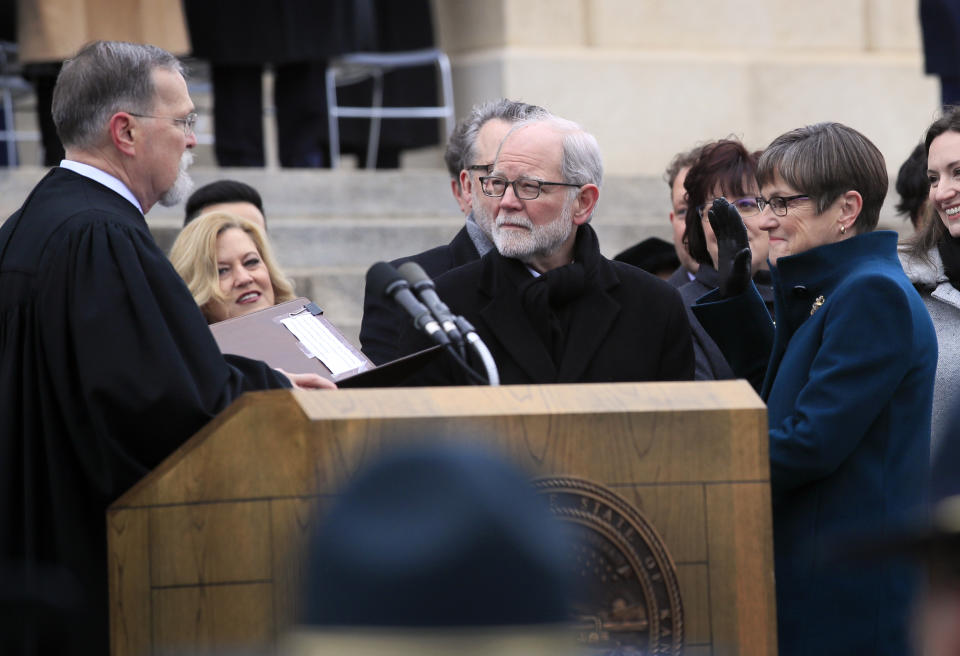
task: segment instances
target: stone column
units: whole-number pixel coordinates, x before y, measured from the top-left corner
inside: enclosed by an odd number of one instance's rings
[[[924,76],[916,3],[903,0],[547,0],[434,0],[438,41],[453,59],[458,115],[464,115],[475,102],[505,96],[542,105],[558,114],[579,122],[598,137],[609,173],[629,175],[658,175],[673,154],[702,141],[736,135],[752,148],[762,148],[779,134],[801,125],[828,120],[841,121],[861,131],[879,146],[894,173],[938,110],[938,85],[934,78]]]

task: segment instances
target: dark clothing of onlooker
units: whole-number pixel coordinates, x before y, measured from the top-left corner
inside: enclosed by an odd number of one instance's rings
[[[613,260],[623,262],[637,266],[647,272],[662,278],[667,274],[671,274],[681,265],[673,245],[662,239],[651,237],[640,242],[628,248],[614,256]]]
[[[278,0],[272,3],[255,0],[185,0],[184,5],[195,57],[210,61],[213,88],[215,151],[220,166],[263,166],[265,162],[262,125],[263,103],[261,90],[263,67],[270,64],[275,74],[274,91],[280,165],[287,167],[329,167],[328,117],[324,71],[330,58],[350,52],[410,50],[434,46],[429,2],[419,0],[400,4],[379,0]],[[378,167],[397,167],[400,149],[436,144],[439,138],[436,120],[383,120],[379,144]],[[390,73],[384,80],[384,106],[433,104],[436,94],[435,71],[420,69]],[[341,150],[365,157],[369,121],[365,119],[340,119]],[[370,106],[371,85],[361,84],[337,90],[338,103]]]
[[[52,105],[53,91],[57,77],[62,66],[62,62],[44,62],[46,63],[26,64],[23,68],[23,75],[32,85],[36,94],[37,118],[43,150],[43,166],[49,167],[58,165],[65,156],[65,150],[59,139],[50,109]]]
[[[579,226],[571,264],[553,269],[537,277],[519,260],[503,257],[494,248],[479,260],[452,270],[436,279],[437,292],[455,315],[461,315],[471,323],[494,357],[503,384],[522,384],[691,380],[695,372],[689,325],[680,295],[661,280],[631,265],[610,261],[601,255],[594,229],[586,224]],[[465,374],[445,359],[430,364],[413,383],[437,385],[466,384]],[[411,326],[401,333],[400,354],[412,353],[430,345]]]
[[[367,284],[364,293],[364,306],[359,337],[362,351],[370,360],[379,365],[399,357],[398,342],[402,326],[410,320],[401,308],[391,299],[382,294],[383,290],[373,289]],[[434,278],[463,264],[477,260],[480,256],[466,228],[462,227],[449,244],[433,248],[418,254],[393,260],[391,264],[396,267],[408,261],[413,261],[420,265],[429,277]]]
[[[683,299],[691,329],[695,359],[695,380],[717,380],[732,379],[736,377],[717,345],[700,324],[693,313],[692,307],[698,299],[717,287],[719,283],[719,273],[711,266],[701,263],[694,280],[678,288],[679,293]]]
[[[4,41],[12,43],[16,41],[16,0],[0,0],[0,41]],[[7,162],[7,155],[6,142],[0,142],[0,166],[5,166],[14,164],[16,162]],[[1,105],[0,107],[0,125],[3,125],[6,119],[4,109]]]
[[[679,266],[665,282],[678,289],[684,285],[692,281],[691,274],[685,267]]]
[[[925,61],[925,72],[936,75],[940,77],[942,105],[949,106],[960,104],[960,4],[953,0],[920,0],[919,10]]]

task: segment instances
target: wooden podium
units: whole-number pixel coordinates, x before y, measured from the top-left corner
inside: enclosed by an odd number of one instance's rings
[[[534,476],[574,476],[603,484],[634,505],[657,530],[675,564],[683,605],[684,654],[777,654],[766,410],[746,381],[704,383],[612,384],[261,392],[244,395],[113,504],[107,512],[112,656],[139,656],[186,648],[192,653],[210,653],[232,646],[269,648],[297,616],[297,598],[303,570],[302,550],[316,513],[357,469],[396,440],[438,435],[450,440],[481,439],[512,458]]]

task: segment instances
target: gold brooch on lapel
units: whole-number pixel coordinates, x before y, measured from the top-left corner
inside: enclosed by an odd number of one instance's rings
[[[821,295],[816,298],[812,304],[810,312],[811,317],[822,305],[825,301],[825,296]]]

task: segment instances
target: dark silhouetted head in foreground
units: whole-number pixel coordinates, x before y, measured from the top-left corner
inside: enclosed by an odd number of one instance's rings
[[[511,465],[478,446],[432,444],[395,450],[359,474],[320,522],[309,555],[308,575],[301,624],[291,643],[293,653],[391,653],[569,654],[575,651],[575,642],[564,626],[569,617],[569,548],[563,527],[551,514],[545,498],[536,495],[526,477]]]

